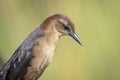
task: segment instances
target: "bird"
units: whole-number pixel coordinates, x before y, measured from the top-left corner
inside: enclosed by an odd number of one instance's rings
[[[42,75],[46,68],[50,63],[52,61],[54,54],[54,50],[55,52],[58,43],[61,37],[65,35],[68,36],[66,35],[70,36],[82,46],[82,43],[80,39],[77,35],[75,31],[75,26],[73,22],[67,16],[63,14],[55,14],[48,17],[48,18],[44,20],[42,24],[30,33],[27,37],[17,49],[11,57],[3,66],[0,70],[0,80],[38,80],[41,75]]]

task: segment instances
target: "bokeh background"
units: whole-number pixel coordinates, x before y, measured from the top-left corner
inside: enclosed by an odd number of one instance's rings
[[[83,43],[82,47],[75,42],[72,38],[68,37],[62,37],[56,50],[54,58],[52,62],[48,67],[40,79],[41,80],[120,80],[120,0],[0,0],[0,66],[1,66],[7,61],[17,48],[23,41],[31,31],[32,31],[38,26],[49,16],[58,13],[64,14],[70,17],[73,22],[75,23],[76,27],[76,31]]]

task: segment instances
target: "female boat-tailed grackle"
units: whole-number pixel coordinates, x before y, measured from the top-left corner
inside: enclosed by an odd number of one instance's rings
[[[64,35],[68,35],[75,39],[81,46],[82,44],[80,40],[76,34],[74,25],[71,20],[67,17],[61,14],[56,14],[54,15],[49,17],[37,28],[31,33],[28,36],[24,41],[18,48],[14,53],[10,59],[8,60],[6,64],[4,64],[0,71],[0,80],[36,80],[41,76],[45,69],[51,61],[53,57],[55,49],[56,49],[57,44],[59,41],[60,37]]]

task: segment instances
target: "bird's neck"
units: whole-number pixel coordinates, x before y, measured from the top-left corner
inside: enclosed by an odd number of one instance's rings
[[[45,64],[47,66],[51,61],[53,57],[54,53],[54,52],[59,41],[59,37],[60,37],[58,32],[54,30],[52,33],[50,29],[44,29],[46,30],[46,34],[45,32],[44,36],[42,36],[39,40],[38,45],[34,46],[33,51],[34,54],[32,54],[36,57],[32,60],[33,66],[37,68],[38,67],[44,68]],[[46,60],[43,59],[44,57],[45,59]],[[43,60],[45,61],[42,61]],[[42,63],[44,64],[41,64]]]
[[[43,32],[45,36],[43,37],[47,43],[46,46],[48,44],[52,44],[56,47],[58,42],[61,35],[57,30],[56,31],[55,24],[53,22],[50,22],[49,25],[44,24],[43,27],[44,29],[46,25],[47,27],[47,28],[43,30]]]

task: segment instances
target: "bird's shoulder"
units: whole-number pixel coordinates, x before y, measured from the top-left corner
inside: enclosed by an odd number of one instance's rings
[[[11,80],[15,80],[17,76],[17,78],[19,77],[20,79],[22,75],[23,76],[26,72],[27,71],[27,67],[31,66],[30,65],[30,63],[31,59],[35,56],[32,55],[32,48],[37,44],[39,40],[44,34],[41,30],[39,26],[38,28],[36,28],[33,32],[28,35],[28,36],[18,48],[14,53],[10,59],[8,61],[3,67],[1,70],[3,71],[0,71],[4,73],[4,75],[7,74],[6,78],[10,79],[11,77]],[[14,74],[14,78],[13,76]]]

